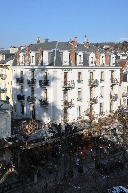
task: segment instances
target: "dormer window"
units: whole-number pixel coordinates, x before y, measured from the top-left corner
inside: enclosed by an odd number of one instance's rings
[[[79,64],[83,63],[82,62],[82,58],[80,54],[79,56]]]
[[[69,52],[68,51],[64,51],[63,54],[63,65],[69,65]]]
[[[32,63],[34,63],[34,56],[32,56]]]
[[[22,57],[22,64],[23,62],[23,55]]]
[[[93,64],[93,57],[91,57],[91,64]]]
[[[102,56],[102,64],[104,64],[104,56]]]

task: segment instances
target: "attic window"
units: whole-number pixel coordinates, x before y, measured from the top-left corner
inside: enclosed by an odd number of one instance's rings
[[[91,64],[93,64],[93,57],[91,57]]]

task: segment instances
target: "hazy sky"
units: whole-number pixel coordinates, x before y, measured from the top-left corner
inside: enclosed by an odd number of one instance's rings
[[[1,0],[0,9],[0,47],[7,48],[11,46],[19,46],[24,44],[27,45],[31,42],[36,44],[36,39],[39,35],[42,43],[46,37],[51,41],[57,40],[64,41],[68,41],[76,36],[79,43],[83,43],[85,34],[90,42],[105,42],[110,41],[119,42],[123,40],[128,40],[128,0]]]

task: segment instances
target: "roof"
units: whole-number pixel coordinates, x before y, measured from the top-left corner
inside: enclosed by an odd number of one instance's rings
[[[12,55],[6,59],[5,60],[1,60],[0,63],[1,64],[5,64],[9,61],[14,59],[15,57],[14,53],[13,55]]]
[[[10,50],[0,50],[0,54],[10,54]]]

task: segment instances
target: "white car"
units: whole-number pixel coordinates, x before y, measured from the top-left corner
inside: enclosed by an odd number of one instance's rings
[[[120,186],[116,186],[118,187],[114,187],[110,190],[108,190],[108,193],[128,193],[128,189],[124,188],[126,187]]]

